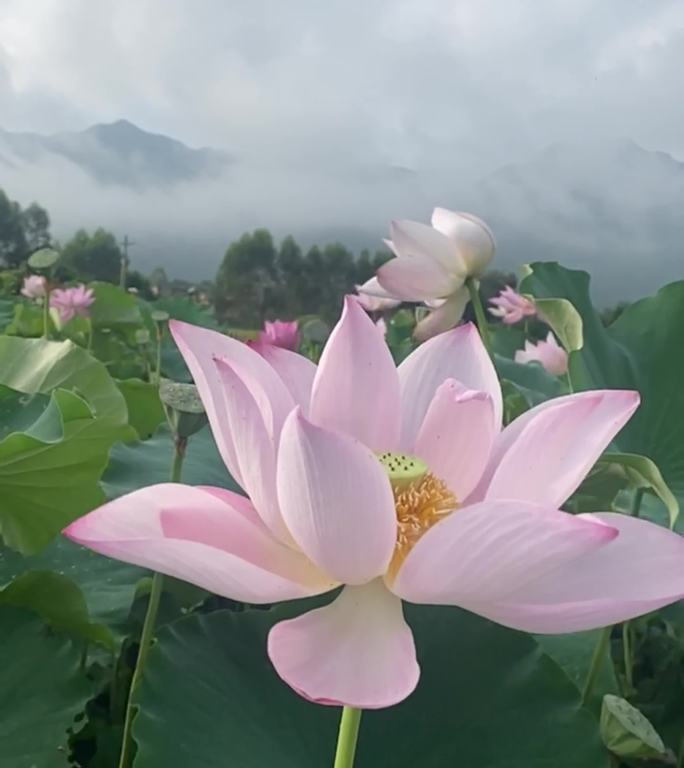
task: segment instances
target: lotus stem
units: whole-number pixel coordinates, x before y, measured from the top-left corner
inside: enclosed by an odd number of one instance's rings
[[[645,488],[641,487],[636,489],[634,496],[632,500],[631,508],[630,512],[631,516],[640,517],[640,511],[641,505],[645,491]]]
[[[574,389],[573,385],[569,368],[568,369],[565,375],[569,394],[573,394],[574,393]]]
[[[163,586],[163,576],[156,572],[153,576],[147,609],[140,640],[139,652],[131,682],[125,714],[122,747],[119,764],[119,768],[130,768],[132,761],[132,751],[133,747],[132,734],[132,727],[134,715],[133,697],[139,686],[151,643],[161,594]]]
[[[156,356],[155,377],[154,382],[159,385],[161,374],[161,361],[162,351],[163,331],[163,327],[161,323],[156,323],[156,338],[157,342],[156,349]]]
[[[340,722],[334,768],[353,768],[357,743],[362,710],[345,706],[343,709]]]
[[[630,621],[625,621],[622,627],[623,655],[625,670],[625,680],[628,687],[628,694],[633,691],[633,663],[631,647],[630,626]]]
[[[609,646],[612,629],[612,625],[602,629],[593,653],[588,674],[585,682],[581,700],[581,706],[586,706],[592,694],[596,681],[597,680]]]
[[[491,345],[491,340],[487,321],[480,295],[477,281],[470,277],[466,279],[466,283],[475,315],[478,329],[484,345],[491,358],[493,353]]]
[[[630,622],[625,621],[622,626],[623,658],[625,670],[625,681],[628,688],[628,695],[633,689],[633,664]],[[645,492],[645,488],[637,488],[634,494],[631,505],[630,514],[635,517],[640,517],[640,509],[643,498]]]
[[[129,691],[125,714],[122,747],[119,763],[119,768],[131,768],[133,743],[132,736],[132,727],[134,716],[134,708],[133,699],[143,677],[144,669],[152,642],[160,599],[163,588],[163,575],[159,573],[154,573],[151,586],[148,604],[141,634],[138,656]],[[175,436],[174,441],[174,455],[170,477],[172,482],[180,482],[183,461],[188,439]]]
[[[43,336],[45,339],[49,339],[49,313],[50,293],[50,289],[48,280],[46,278],[45,283],[45,295],[43,299]]]

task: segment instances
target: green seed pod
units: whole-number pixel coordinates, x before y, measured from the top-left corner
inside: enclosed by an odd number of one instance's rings
[[[416,483],[424,477],[428,470],[428,466],[418,458],[405,454],[387,452],[382,454],[378,457],[380,462],[385,469],[389,477],[392,487],[397,490],[402,490],[411,484]]]
[[[175,434],[182,438],[188,438],[204,427],[207,422],[207,416],[194,384],[174,382],[166,379],[161,379],[159,391],[160,398],[164,406],[167,418]]]
[[[666,748],[662,740],[646,717],[636,708],[624,699],[614,695],[606,694],[603,699],[600,721],[600,732],[604,743],[608,750],[617,756],[629,761],[633,760],[662,759],[666,752]]]

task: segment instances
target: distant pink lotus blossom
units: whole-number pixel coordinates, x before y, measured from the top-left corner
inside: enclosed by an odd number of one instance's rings
[[[76,316],[89,317],[89,307],[94,303],[95,299],[93,290],[81,284],[79,286],[62,289],[55,289],[50,296],[50,307],[57,310],[61,323],[67,323]]]
[[[498,318],[506,325],[512,325],[519,322],[526,317],[531,317],[536,315],[536,308],[533,302],[520,294],[509,286],[506,286],[498,295],[490,300],[490,304],[495,305],[489,308],[489,313]]]
[[[284,321],[276,320],[272,322],[268,321],[264,322],[264,329],[260,332],[257,341],[296,351],[298,349],[300,341],[300,335],[297,321]]]
[[[547,372],[553,375],[558,376],[564,375],[568,369],[568,354],[557,342],[552,332],[549,331],[546,340],[539,341],[537,345],[526,340],[524,350],[518,350],[515,354],[515,362],[522,363],[537,362],[541,364]]]
[[[420,345],[397,369],[384,339],[355,299],[349,297],[318,364],[288,350],[271,346],[263,357],[246,345],[217,332],[172,320],[169,326],[202,396],[217,446],[231,474],[249,498],[221,488],[163,484],[134,491],[75,521],[64,531],[69,538],[100,553],[184,579],[220,595],[257,605],[312,596],[343,587],[329,604],[275,625],[268,636],[268,654],[279,676],[301,696],[322,704],[380,709],[400,702],[414,690],[420,675],[413,635],[404,618],[402,601],[459,606],[501,624],[533,633],[566,633],[607,626],[651,611],[684,597],[684,539],[646,520],[615,513],[569,514],[560,510],[638,406],[639,394],[628,391],[590,391],[546,401],[502,429],[502,392],[492,363],[474,326],[466,324]]]
[[[44,298],[46,294],[47,282],[45,277],[37,275],[30,275],[25,278],[20,292],[24,296],[30,299]]]

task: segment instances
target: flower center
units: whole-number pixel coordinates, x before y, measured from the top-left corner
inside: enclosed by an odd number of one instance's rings
[[[419,459],[405,454],[384,453],[379,458],[389,477],[394,496],[397,521],[397,538],[394,555],[389,570],[390,574],[394,574],[418,539],[433,525],[458,507],[458,502],[455,496],[443,481],[430,472],[426,464]]]

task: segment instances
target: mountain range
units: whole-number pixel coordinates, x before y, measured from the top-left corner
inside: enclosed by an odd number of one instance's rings
[[[64,132],[48,135],[27,132],[17,133],[0,130],[0,167],[16,168],[22,164],[39,164],[54,158],[63,159],[75,165],[98,183],[139,189],[156,186],[171,186],[178,183],[219,176],[232,160],[228,153],[210,148],[191,149],[181,142],[163,135],[146,132],[127,120],[119,120],[110,124],[98,124],[80,132]]]
[[[471,205],[490,221],[506,254],[516,263],[552,259],[588,270],[596,276],[602,295],[610,299],[641,296],[668,281],[684,278],[684,164],[665,152],[646,150],[630,139],[581,144],[553,144],[523,163],[504,167],[485,178],[474,188]]]
[[[555,260],[592,271],[597,297],[605,303],[646,294],[667,281],[684,277],[684,164],[664,152],[648,150],[629,139],[552,143],[529,157],[466,181],[452,181],[459,176],[446,162],[439,172],[377,164],[370,166],[320,162],[273,169],[266,162],[213,148],[192,148],[167,136],[146,132],[124,119],[113,123],[95,125],[83,131],[49,135],[0,131],[0,186],[24,203],[35,199],[49,209],[57,235],[65,238],[74,227],[100,225],[133,235],[139,243],[133,256],[137,266],[145,271],[162,263],[172,275],[201,278],[213,275],[226,245],[248,228],[267,226],[278,235],[293,233],[303,244],[339,240],[354,249],[379,247],[391,217],[424,219],[433,204],[476,212],[492,225],[498,240],[498,265],[506,269],[534,260]]]

